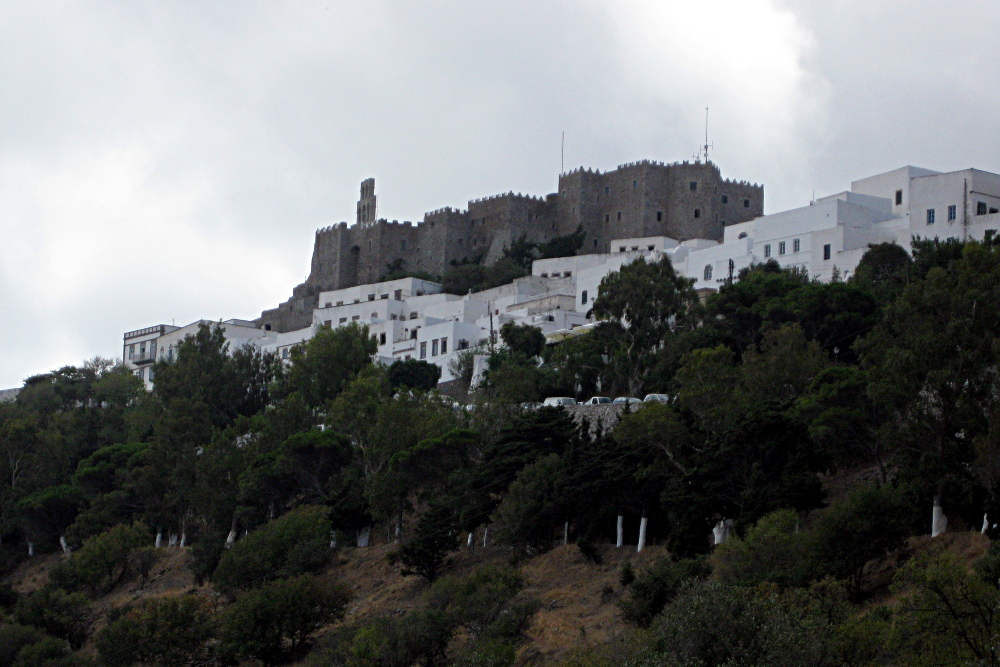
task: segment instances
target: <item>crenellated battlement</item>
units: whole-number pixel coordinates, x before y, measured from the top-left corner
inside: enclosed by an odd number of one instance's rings
[[[304,283],[293,289],[293,298],[261,316],[260,322],[281,331],[309,325],[302,318],[310,312],[308,303],[318,292],[378,282],[388,273],[403,270],[441,276],[456,264],[469,261],[495,262],[513,241],[524,236],[538,244],[583,229],[587,239],[580,253],[608,253],[612,239],[660,236],[721,240],[724,226],[756,218],[763,213],[763,187],[744,180],[722,179],[718,166],[709,161],[666,162],[644,159],[619,164],[616,170],[606,172],[583,166],[559,174],[559,191],[542,196],[510,191],[468,200],[467,209],[446,206],[427,212],[419,222],[388,220],[377,215],[379,202],[373,177],[362,182],[355,225],[343,221],[316,229],[310,274]],[[746,201],[727,206],[718,186],[734,188],[729,194]]]

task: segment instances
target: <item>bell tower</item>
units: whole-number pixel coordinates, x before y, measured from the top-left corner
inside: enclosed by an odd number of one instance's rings
[[[361,182],[360,191],[360,198],[357,204],[357,224],[363,226],[368,226],[374,223],[377,218],[377,197],[375,194],[375,178],[369,178]]]

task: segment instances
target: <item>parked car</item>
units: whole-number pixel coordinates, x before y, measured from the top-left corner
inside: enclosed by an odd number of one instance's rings
[[[520,404],[521,408],[525,410],[536,410],[542,406],[542,403],[538,402],[525,402]]]
[[[573,398],[569,397],[549,397],[544,399],[543,406],[556,406],[577,405],[577,401]]]
[[[613,404],[626,404],[630,405],[642,403],[642,400],[634,397],[618,397],[614,399]]]
[[[657,394],[649,394],[644,397],[643,402],[647,402],[670,403],[670,397],[665,394]]]
[[[612,399],[610,397],[598,396],[593,396],[583,404],[590,405],[608,404],[612,403]]]

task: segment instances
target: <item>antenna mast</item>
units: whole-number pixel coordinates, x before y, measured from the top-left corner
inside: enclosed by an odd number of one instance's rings
[[[702,147],[702,152],[705,162],[708,163],[709,161],[708,153],[710,148],[714,148],[714,145],[709,143],[708,136],[708,119],[709,109],[710,108],[706,107],[705,122],[705,143]]]

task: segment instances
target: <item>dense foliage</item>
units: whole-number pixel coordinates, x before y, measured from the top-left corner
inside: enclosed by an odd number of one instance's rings
[[[0,404],[0,568],[8,572],[31,553],[70,551],[52,571],[49,585],[21,599],[1,590],[0,664],[87,664],[75,651],[94,633],[93,600],[128,583],[142,588],[166,545],[190,547],[192,571],[223,594],[215,603],[194,595],[135,604],[101,624],[95,644],[106,664],[148,664],[240,659],[276,663],[305,657],[315,630],[344,612],[347,594],[329,578],[334,549],[389,540],[401,572],[429,582],[420,608],[329,632],[313,653],[317,665],[510,664],[536,606],[515,569],[487,569],[463,579],[453,577],[452,554],[460,548],[502,542],[515,562],[564,542],[576,542],[594,562],[622,525],[624,541],[635,545],[642,522],[648,543],[667,544],[673,559],[622,577],[621,615],[639,629],[612,653],[583,655],[586,664],[747,665],[996,664],[999,555],[990,555],[975,572],[942,555],[911,559],[895,576],[901,603],[891,612],[871,600],[892,574],[874,581],[871,565],[929,530],[932,503],[940,503],[954,528],[975,526],[1000,512],[1000,254],[995,243],[915,242],[912,256],[891,245],[873,246],[850,282],[821,283],[772,263],[750,267],[703,302],[667,261],[631,263],[603,280],[592,311],[600,323],[589,333],[550,347],[534,328],[498,323],[500,338],[478,352],[491,355],[468,410],[435,392],[436,369],[420,362],[374,365],[375,342],[363,325],[321,329],[284,362],[250,350],[230,350],[219,328],[206,326],[180,344],[175,360],[155,364],[156,389],[149,393],[126,368],[101,359],[30,378],[15,401]],[[579,422],[561,408],[536,408],[530,403],[548,395],[642,395],[656,392],[670,400],[626,410],[617,424]],[[519,275],[532,256],[573,251],[583,234],[536,248],[514,244],[495,267],[455,266],[454,283],[474,287]],[[834,472],[857,474],[854,490],[827,498],[823,477]],[[712,528],[726,526],[732,537],[712,552]]]

